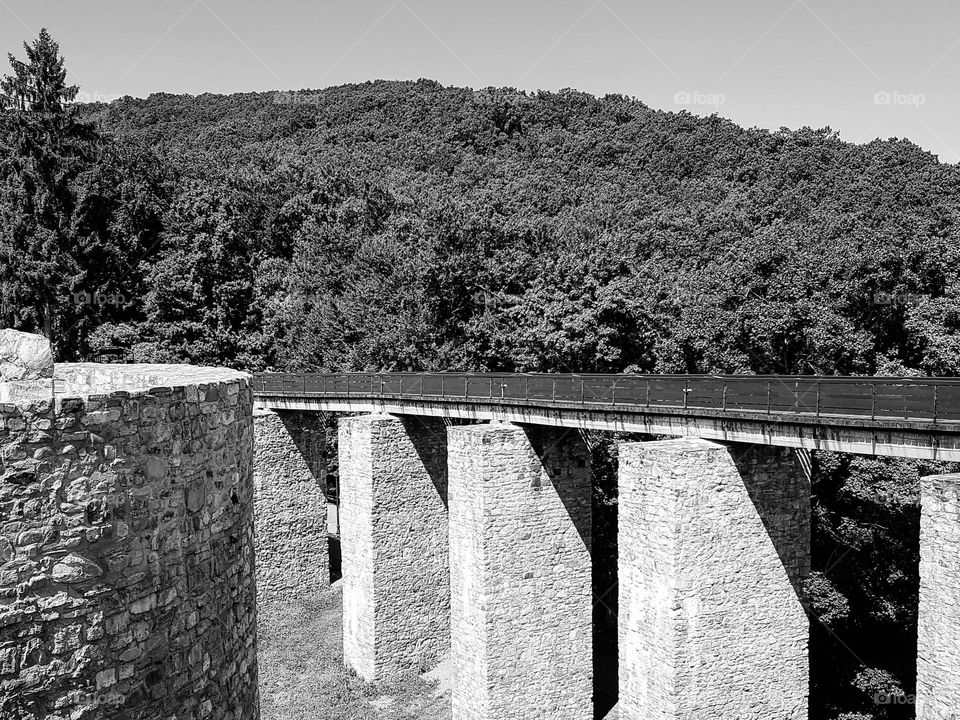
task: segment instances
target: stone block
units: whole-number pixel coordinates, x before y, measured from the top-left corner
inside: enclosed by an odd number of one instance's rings
[[[324,456],[325,448],[325,429],[318,413],[282,412],[278,413],[258,411],[254,416],[254,434],[255,538],[257,569],[258,603],[264,608],[287,605],[300,600],[316,600],[328,591],[330,583],[326,518],[327,500]]]
[[[41,335],[31,334],[8,328],[0,330],[0,382],[38,380],[44,378],[52,378],[54,374],[54,363],[49,340]]]
[[[578,431],[507,424],[491,424],[449,428],[452,708],[452,720],[593,720],[591,549],[592,510],[590,454]]]
[[[339,428],[340,513],[343,586],[344,657],[347,664],[368,681],[386,679],[405,671],[428,669],[450,650],[446,427],[440,420],[430,418],[369,415],[342,419]]]
[[[960,474],[921,477],[920,568],[916,710],[916,720],[949,720],[960,707]]]
[[[806,720],[809,688],[808,655],[809,623],[796,588],[809,571],[810,483],[792,450],[765,446],[727,445],[695,439],[643,443],[625,443],[619,447],[619,711],[621,720],[685,720],[689,718],[735,718],[739,720]]]

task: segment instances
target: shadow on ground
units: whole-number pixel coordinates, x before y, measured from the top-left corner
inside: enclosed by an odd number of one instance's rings
[[[436,697],[438,683],[425,681],[415,674],[392,683],[369,686],[343,667],[342,644],[342,594],[335,585],[335,591],[316,604],[293,604],[280,608],[260,608],[258,624],[258,647],[262,720],[450,720],[449,693]]]
[[[262,720],[450,720],[449,662],[427,673],[425,678],[414,674],[391,683],[369,686],[343,666],[342,643],[342,596],[338,583],[326,598],[314,604],[292,604],[284,607],[260,608],[258,631],[258,647]],[[615,681],[615,656],[600,652],[596,654],[597,670]],[[602,718],[615,700],[615,691],[598,682],[598,705],[603,705]],[[606,720],[617,718],[615,708]]]

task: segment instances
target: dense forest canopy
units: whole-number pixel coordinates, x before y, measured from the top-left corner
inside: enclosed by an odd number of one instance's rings
[[[142,267],[142,294],[129,287],[134,306],[100,331],[94,343],[131,344],[143,358],[179,358],[256,368],[438,369],[953,374],[960,369],[958,297],[958,171],[903,139],[852,146],[828,130],[748,131],[720,118],[660,112],[625,97],[450,88],[421,81],[368,83],[299,93],[184,96],[159,95],[82,109],[108,135],[137,147],[153,148],[172,175],[159,261]]]
[[[120,347],[131,361],[221,364],[251,370],[468,370],[956,375],[960,369],[960,171],[905,140],[845,144],[832,130],[747,130],[721,118],[662,112],[622,96],[443,87],[434,82],[376,82],[300,92],[125,98],[108,105],[73,105],[56,44],[44,33],[0,85],[0,324],[51,336],[61,360],[90,357]],[[803,598],[813,620],[813,717],[854,719],[911,717],[908,703],[876,704],[877,692],[905,698],[915,683],[918,477],[937,466],[818,453],[814,462],[814,569]],[[611,443],[598,445],[596,466],[610,489],[615,459]],[[598,511],[599,528],[615,528],[615,516]]]

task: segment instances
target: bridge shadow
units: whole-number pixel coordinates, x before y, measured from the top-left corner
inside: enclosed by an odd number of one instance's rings
[[[531,446],[536,454],[542,469],[549,479],[588,551],[592,551],[592,480],[590,451],[579,429],[524,425],[523,429]]]
[[[326,419],[322,413],[278,410],[276,414],[295,445],[305,465],[309,469],[314,482],[327,495],[327,474],[328,460]]]
[[[537,457],[542,470],[555,490],[591,558],[593,699],[595,720],[605,719],[618,700],[617,549],[617,507],[615,501],[600,502],[594,488],[593,462],[591,450],[579,429],[524,425],[523,429]],[[605,472],[616,472],[615,463],[612,468],[602,467]]]
[[[803,597],[801,584],[809,576],[811,563],[810,544],[811,519],[810,497],[811,493],[810,476],[794,449],[785,447],[731,444],[728,448],[743,480],[744,485],[800,601]]]
[[[445,509],[449,509],[448,504],[447,443],[446,424],[442,418],[410,415],[399,415],[400,420],[426,471],[436,489]]]
[[[308,411],[295,411],[277,410],[276,413],[288,435],[292,440],[304,464],[310,472],[311,482],[322,496],[324,511],[328,498],[338,498],[337,480],[338,463],[337,454],[337,433],[330,425],[328,413]],[[339,580],[342,575],[340,545],[339,537],[327,537],[329,578],[331,583]]]

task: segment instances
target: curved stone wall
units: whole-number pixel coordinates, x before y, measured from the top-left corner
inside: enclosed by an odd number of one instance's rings
[[[58,365],[54,397],[0,404],[0,718],[63,720],[111,719],[152,720],[255,720],[258,716],[252,498],[252,398],[247,375],[229,370],[175,366]]]

